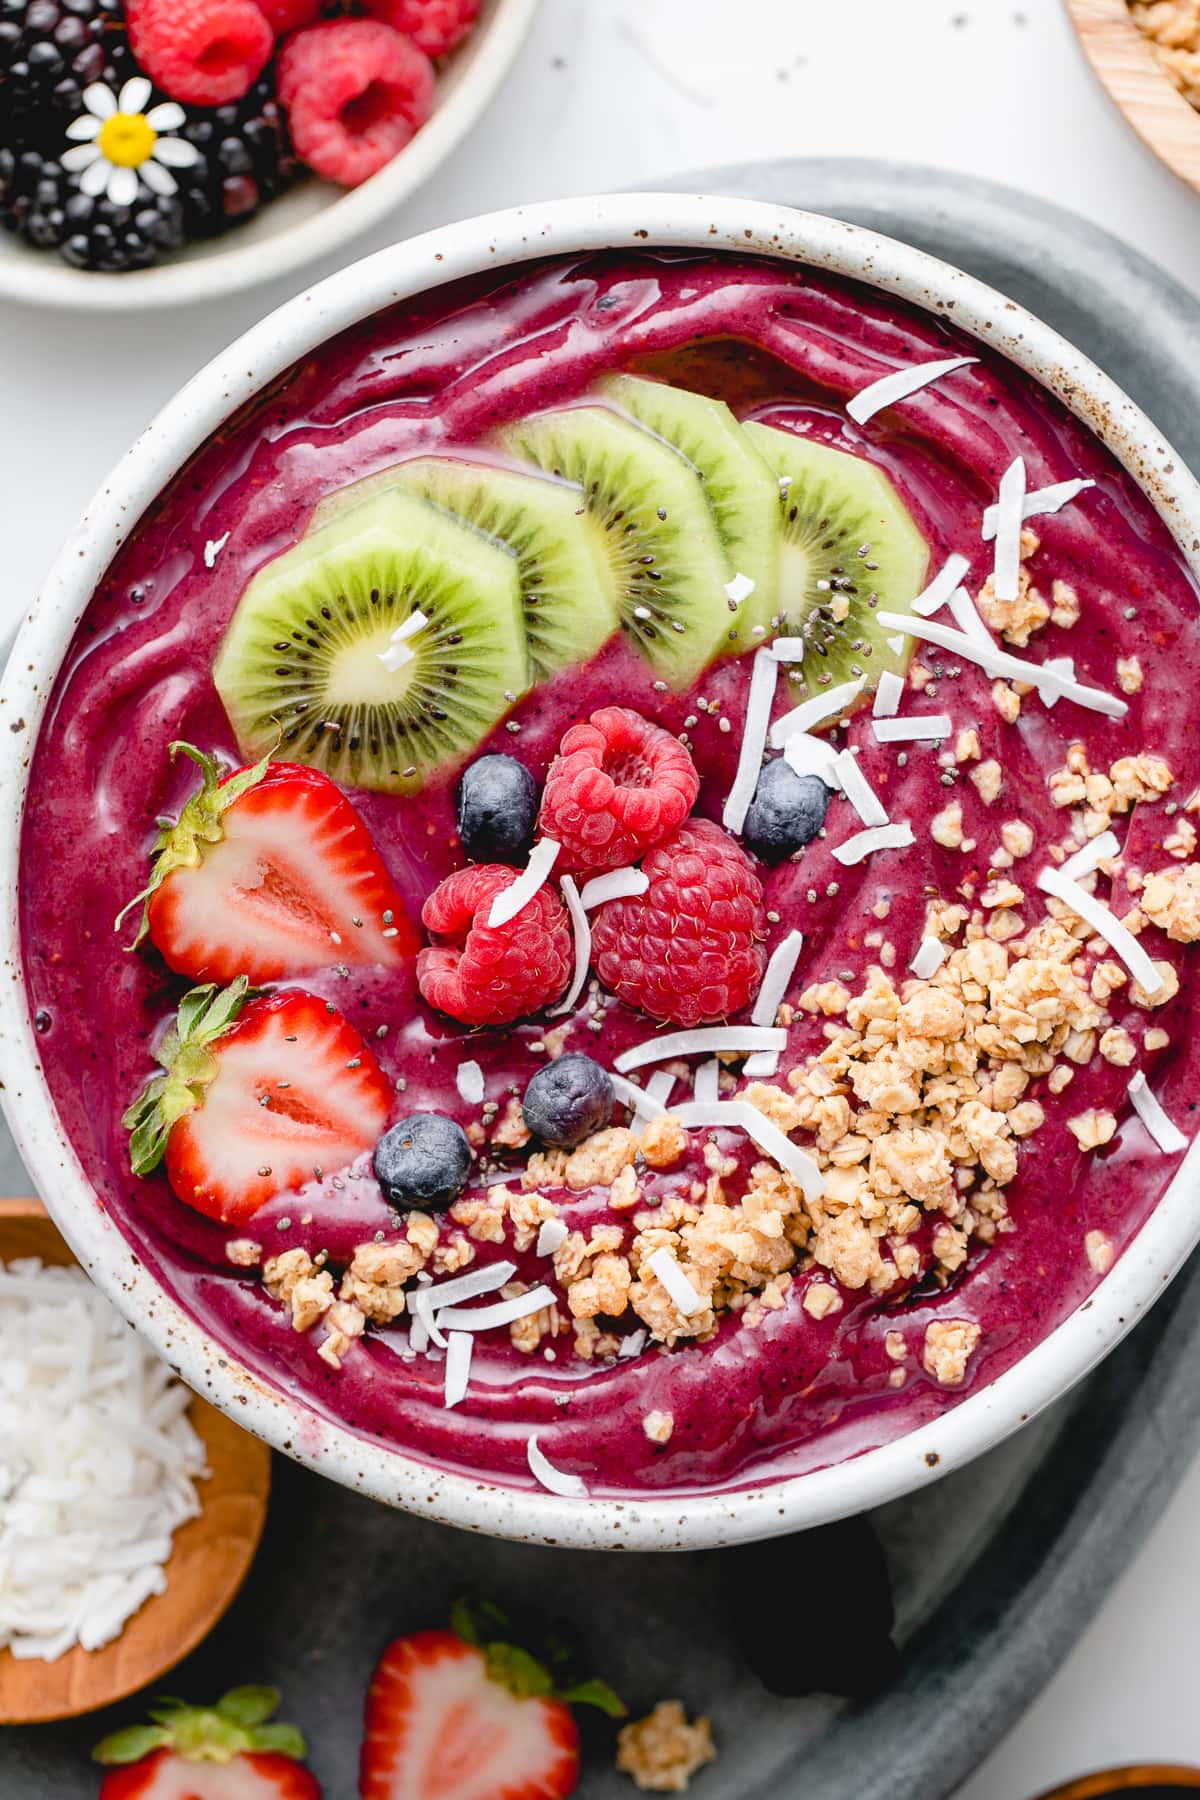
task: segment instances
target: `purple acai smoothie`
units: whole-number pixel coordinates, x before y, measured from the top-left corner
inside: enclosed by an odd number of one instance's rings
[[[748,1485],[829,1464],[900,1436],[995,1379],[1078,1307],[1137,1232],[1179,1166],[1131,1104],[1139,1072],[1177,1129],[1190,1138],[1199,1042],[1187,965],[1200,923],[1192,797],[1200,785],[1200,746],[1186,696],[1200,675],[1195,587],[1155,511],[1100,443],[1034,382],[945,323],[851,284],[758,260],[647,253],[551,262],[454,286],[379,315],[299,363],[222,428],[148,510],[98,589],[64,662],[37,748],[23,827],[21,924],[29,997],[45,1069],[63,1125],[102,1204],[147,1267],[225,1352],[320,1415],[435,1466],[529,1487],[528,1440],[597,1495],[658,1494]],[[532,415],[591,400],[615,372],[727,402],[734,416],[864,460],[886,476],[929,553],[908,591],[878,604],[902,612],[954,555],[967,561],[929,622],[1066,677],[1111,701],[1104,709],[980,665],[959,643],[850,641],[838,578],[824,588],[817,646],[773,675],[775,721],[862,665],[863,693],[786,753],[834,786],[823,828],[803,849],[752,864],[763,889],[764,960],[795,930],[805,939],[778,1014],[787,1046],[764,1065],[724,1057],[720,1100],[746,1095],[820,1170],[813,1194],[736,1124],[701,1125],[650,1157],[618,1102],[605,1143],[565,1155],[527,1138],[519,1102],[532,1075],[563,1052],[581,1051],[609,1071],[624,1050],[678,1027],[608,993],[593,973],[572,1010],[475,1030],[424,1002],[413,966],[329,965],[287,982],[330,1002],[371,1048],[393,1092],[391,1119],[434,1111],[465,1128],[476,1160],[459,1201],[418,1219],[387,1204],[370,1153],[271,1199],[235,1228],[183,1204],[162,1169],[135,1177],[122,1118],[190,981],[113,917],[142,888],[161,819],[178,817],[197,772],[167,749],[180,739],[238,768],[262,752],[236,736],[212,673],[229,622],[257,571],[294,548],[329,495],[414,457],[465,455],[514,466],[497,434]],[[744,751],[752,669],[777,635],[808,633],[797,598],[784,592],[775,616],[677,688],[626,631],[534,684],[475,746],[395,793],[343,783],[417,928],[427,896],[467,860],[455,824],[463,766],[489,751],[518,758],[541,785],[568,728],[618,704],[683,740],[701,780],[695,813],[719,824]],[[418,1287],[504,1259],[518,1265],[505,1293],[547,1282],[555,1308],[475,1335],[466,1397],[447,1407],[444,1352],[409,1340]],[[372,1314],[339,1356],[324,1355],[330,1302],[362,1245],[414,1246],[405,1310]],[[846,401],[894,370],[961,355],[974,360],[856,424]],[[1091,484],[1027,522],[1012,599],[1013,513],[984,516],[1017,466],[1029,494],[1068,481]],[[879,740],[874,671],[891,656],[894,718],[949,715],[943,737]],[[1117,927],[1116,940],[1038,882],[1083,850],[1085,887]],[[838,858],[867,822],[860,777],[889,823],[908,824],[913,842]],[[333,1281],[302,1328],[277,1259]],[[704,1304],[689,1315],[648,1267],[664,1246]],[[683,1055],[667,1106],[689,1104],[702,1054]],[[783,478],[780,517],[789,530],[812,496]],[[1127,956],[1128,933],[1159,971],[1150,991]],[[850,749],[859,775],[838,779],[821,757]],[[857,593],[870,590],[871,541],[858,546]],[[483,1100],[461,1070],[468,1060],[482,1070]]]

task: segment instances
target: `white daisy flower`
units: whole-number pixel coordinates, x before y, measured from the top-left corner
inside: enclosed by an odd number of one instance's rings
[[[70,124],[66,134],[73,146],[60,158],[66,170],[79,176],[80,191],[92,197],[104,193],[113,204],[127,207],[136,201],[140,179],[155,195],[170,196],[178,190],[172,169],[191,167],[200,160],[200,153],[189,141],[170,135],[183,127],[187,119],[183,108],[170,100],[145,110],[152,93],[152,83],[142,75],[126,80],[118,95],[105,82],[92,83],[81,95],[88,111]]]

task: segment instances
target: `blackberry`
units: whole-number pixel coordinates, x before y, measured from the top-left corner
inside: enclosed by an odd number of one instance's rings
[[[0,145],[53,152],[61,148],[67,124],[84,111],[82,92],[91,82],[102,81],[115,90],[138,71],[128,44],[120,0],[0,0]]]
[[[188,121],[179,134],[199,150],[203,160],[192,168],[177,170],[187,237],[215,236],[252,214],[290,183],[298,167],[291,150],[282,110],[275,97],[275,73],[273,64],[239,102],[213,109],[188,108]]]
[[[165,251],[177,248],[183,243],[183,216],[179,197],[161,197],[142,191],[132,206],[116,206],[104,196],[94,198],[84,195],[58,160],[27,150],[19,154],[0,149],[0,213],[4,223],[38,247],[54,250],[73,267],[117,273],[149,266]]]

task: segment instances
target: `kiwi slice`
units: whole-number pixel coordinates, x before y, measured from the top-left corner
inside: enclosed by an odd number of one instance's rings
[[[738,628],[723,588],[734,574],[695,471],[671,448],[609,408],[582,406],[535,415],[502,428],[498,441],[509,454],[581,486],[589,511],[603,529],[603,540],[615,579],[622,627],[660,675],[677,688],[686,688],[706,665],[737,642]]]
[[[626,375],[606,377],[600,385],[604,397],[681,454],[696,471],[732,567],[755,581],[755,591],[740,604],[737,619],[741,629],[739,648],[747,648],[767,634],[776,611],[780,539],[779,486],[757,449],[725,402],[657,381]]]
[[[808,687],[866,676],[873,688],[884,670],[903,673],[911,649],[893,650],[875,617],[877,609],[907,612],[922,589],[928,564],[928,546],[889,479],[875,464],[793,433],[752,422],[743,427],[778,480],[783,539],[778,588],[778,635],[804,637],[811,646],[795,672]]]
[[[531,684],[516,559],[511,554],[414,497],[393,492],[380,494],[314,530],[254,575],[233,616],[214,665],[214,680],[244,755],[250,759],[279,747],[279,755],[320,769],[345,785],[403,793],[416,790],[432,769],[461,758],[481,741]],[[412,657],[391,670],[382,660],[396,630],[418,610],[427,620],[406,642]]]
[[[398,489],[415,494],[508,548],[516,557],[531,666],[536,681],[563,667],[588,661],[620,626],[615,583],[595,526],[578,487],[538,475],[510,471],[491,464],[436,457],[405,461],[329,496],[316,511],[315,525],[379,492]]]

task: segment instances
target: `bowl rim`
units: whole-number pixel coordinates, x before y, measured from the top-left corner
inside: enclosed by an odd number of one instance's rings
[[[357,188],[338,190],[309,173],[306,183],[325,188],[333,198],[316,212],[272,236],[239,242],[237,234],[216,240],[219,249],[175,257],[142,270],[118,274],[73,269],[52,254],[24,246],[0,256],[0,300],[70,311],[125,314],[220,299],[283,277],[338,250],[392,213],[446,161],[487,109],[510,70],[533,25],[541,0],[496,0],[470,40],[453,53],[451,61],[467,54],[470,62],[423,126],[391,161]]]
[[[1200,484],[1133,401],[1061,336],[1016,303],[936,258],[856,225],[784,207],[726,197],[653,193],[586,197],[512,209],[455,224],[375,253],[282,306],[211,362],[153,420],[102,486],[55,562],[15,644],[0,687],[0,1099],[35,1185],[81,1264],[192,1387],[271,1444],[305,1464],[381,1501],[461,1527],[512,1539],[583,1548],[697,1549],[807,1528],[895,1499],[938,1478],[994,1445],[1073,1385],[1135,1324],[1200,1238],[1200,1139],[1137,1236],[1087,1300],[1010,1369],[935,1421],[832,1466],[726,1491],[564,1498],[430,1465],[323,1418],[241,1367],[158,1285],[105,1213],[59,1123],[40,1063],[24,986],[17,901],[21,819],[33,749],[59,667],[98,582],[150,503],[211,432],[268,381],[334,334],[386,307],[482,270],[514,267],[550,254],[683,248],[768,256],[853,278],[947,318],[1040,381],[1096,433],[1138,483],[1174,536],[1194,574],[1200,575]]]
[[[1200,192],[1200,114],[1176,87],[1156,59],[1151,42],[1135,22],[1126,0],[1064,0],[1065,9],[1081,50],[1098,83],[1127,124],[1157,160],[1181,181]]]

